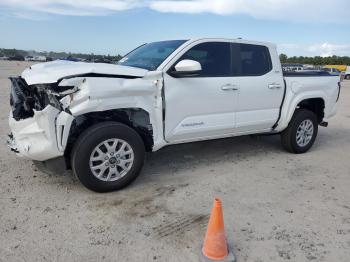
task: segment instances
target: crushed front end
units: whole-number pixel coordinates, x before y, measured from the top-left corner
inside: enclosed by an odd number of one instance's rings
[[[51,92],[47,85],[27,85],[26,81],[20,77],[10,78],[12,84],[11,88],[10,103],[12,109],[9,118],[9,125],[12,133],[8,137],[8,146],[19,155],[32,160],[43,161],[59,157],[65,153],[62,145],[62,137],[66,137],[69,130],[70,125],[73,120],[73,116],[64,111],[59,101],[59,97]]]

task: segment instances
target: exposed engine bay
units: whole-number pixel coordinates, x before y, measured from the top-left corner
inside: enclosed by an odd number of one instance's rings
[[[61,105],[59,101],[60,97],[56,92],[55,94],[55,88],[57,91],[57,84],[31,85],[30,87],[23,78],[19,77],[11,77],[10,79],[12,84],[10,98],[10,104],[12,109],[13,117],[16,121],[28,118],[34,116],[34,110],[39,111],[43,110],[47,105],[51,105],[56,108],[62,110]]]

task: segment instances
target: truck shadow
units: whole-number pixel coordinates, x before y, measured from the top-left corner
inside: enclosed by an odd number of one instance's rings
[[[198,168],[203,168],[209,171],[218,165],[228,163],[237,164],[241,161],[251,161],[254,166],[254,161],[262,160],[266,157],[275,158],[277,162],[283,155],[287,158],[295,158],[297,155],[287,152],[282,148],[279,135],[255,135],[253,136],[245,136],[228,138],[168,146],[156,152],[147,155],[144,168],[140,176],[136,181],[136,184],[147,182],[151,176],[160,177],[172,176]],[[336,129],[331,130],[320,130],[319,135],[310,151],[306,154],[317,154],[322,151],[327,150],[336,150],[340,144],[347,143],[350,138],[350,130]]]
[[[162,174],[162,176],[171,175],[192,169],[202,167],[210,169],[214,166],[223,162],[230,162],[234,163],[238,161],[248,160],[251,159],[268,154],[280,154],[284,152],[281,146],[279,135],[256,135],[252,136],[246,136],[212,140],[168,146],[156,152],[147,155],[143,171],[138,180],[146,179],[152,175]]]

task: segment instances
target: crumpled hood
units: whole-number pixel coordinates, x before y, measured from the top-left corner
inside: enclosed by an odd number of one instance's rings
[[[143,77],[148,71],[144,69],[137,68],[112,64],[96,63],[72,62],[68,61],[58,60],[57,61],[42,63],[34,65],[28,68],[23,72],[21,76],[26,81],[28,85],[39,84],[45,84],[56,83],[60,79],[67,77],[78,75],[91,74],[103,74],[115,76],[120,76]]]

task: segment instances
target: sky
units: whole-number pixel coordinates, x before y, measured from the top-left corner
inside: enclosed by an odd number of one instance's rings
[[[245,39],[272,42],[277,44],[279,53],[284,53],[290,56],[313,56],[350,55],[350,0],[215,0],[68,0],[0,0],[0,48],[14,48],[27,50],[76,52],[114,55],[119,54],[123,55],[143,43],[161,40],[174,39],[187,39],[195,37],[206,37],[241,38]]]

